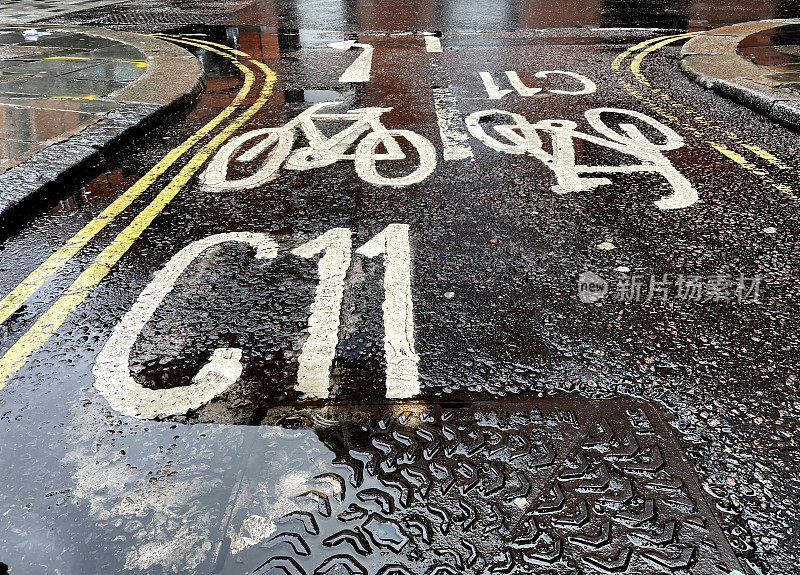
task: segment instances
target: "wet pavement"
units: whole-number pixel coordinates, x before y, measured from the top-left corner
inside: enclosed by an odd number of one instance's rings
[[[122,155],[113,169],[65,196],[49,214],[4,237],[0,250],[0,291],[19,295],[1,302],[0,462],[0,559],[15,573],[337,573],[792,574],[798,561],[797,374],[797,134],[695,85],[677,69],[682,37],[660,39],[667,31],[585,28],[510,30],[500,23],[483,31],[412,27],[430,17],[420,7],[402,31],[376,31],[389,8],[365,7],[359,33],[341,33],[338,27],[195,26],[160,30],[198,55],[208,73],[207,90],[191,113]],[[200,162],[187,157],[153,182],[123,211],[109,219],[107,209],[162,157],[228,109],[226,117],[191,152],[208,145]],[[45,259],[88,229],[85,247],[31,275]],[[305,7],[279,21],[351,22]],[[267,25],[272,4],[256,4],[236,16]],[[655,14],[678,36],[687,29],[686,14]],[[132,3],[115,7],[115,14],[134,14]],[[39,289],[16,291],[44,276]]]
[[[147,68],[146,56],[133,46],[97,36],[56,30],[37,30],[33,28],[0,28],[0,172],[24,161],[46,146],[78,133],[118,108],[118,103],[105,97],[137,80]]]
[[[790,25],[777,28],[772,28],[752,35],[740,43],[738,52],[757,65],[766,67],[772,72],[765,75],[768,79],[776,82],[778,86],[800,91],[800,25]]]

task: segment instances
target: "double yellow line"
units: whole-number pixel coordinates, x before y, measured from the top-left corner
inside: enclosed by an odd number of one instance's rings
[[[711,121],[702,114],[675,100],[663,90],[655,86],[646,78],[641,69],[643,61],[648,55],[672,43],[693,37],[698,33],[687,33],[676,35],[657,37],[638,44],[624,51],[613,60],[611,67],[621,85],[632,95],[647,105],[662,117],[678,125],[695,136],[724,157],[756,176],[782,194],[797,200],[790,186],[775,181],[766,170],[749,161],[743,154],[750,153],[778,169],[800,171],[762,147],[747,141],[730,130]],[[640,86],[649,92],[652,96],[642,93],[641,89],[626,80],[620,70],[625,59],[632,56],[629,67],[632,75]],[[665,102],[673,112],[665,110],[659,102]],[[707,137],[708,130],[716,134],[713,139]],[[741,148],[742,154],[730,148]]]
[[[274,72],[264,64],[253,59],[246,53],[206,41],[161,35],[169,40],[202,48],[230,59],[244,75],[244,82],[233,101],[221,112],[189,138],[165,156],[139,180],[55,252],[11,292],[0,301],[0,323],[6,321],[22,304],[108,224],[146,190],[190,149],[224,122],[244,101],[255,82],[253,71],[240,63],[238,57],[247,58],[247,62],[264,73],[263,85],[255,101],[230,122],[198,151],[157,195],[111,242],[77,278],[66,291],[0,359],[0,390],[4,387],[35,351],[41,348],[108,273],[158,215],[179,192],[216,150],[263,107],[272,92],[276,79]]]

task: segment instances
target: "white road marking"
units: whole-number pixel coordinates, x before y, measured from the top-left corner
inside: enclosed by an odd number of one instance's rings
[[[284,136],[274,128],[262,128],[245,133],[233,138],[220,148],[209,163],[200,180],[204,190],[217,192],[226,190],[247,189],[259,186],[275,178],[282,163],[290,153],[294,140],[293,135]],[[234,180],[229,180],[227,174],[232,158],[245,143],[261,136],[268,136],[255,146],[237,158],[237,161],[253,160],[256,156],[254,149],[259,153],[273,147],[267,159],[258,170],[245,177]]]
[[[436,166],[436,148],[425,138],[410,130],[388,129],[381,122],[381,115],[393,109],[373,107],[355,109],[340,113],[325,112],[325,108],[342,104],[339,102],[321,102],[313,105],[281,127],[257,129],[238,136],[223,146],[211,161],[201,177],[204,188],[209,191],[218,191],[255,188],[275,178],[282,165],[285,169],[302,170],[325,167],[341,160],[354,161],[357,175],[371,184],[399,187],[421,182],[431,174]],[[387,177],[378,172],[376,162],[408,160],[397,139],[406,139],[419,155],[419,165],[406,175]],[[228,179],[229,166],[233,161],[246,163],[255,161],[263,155],[262,164],[251,174],[239,179]],[[329,137],[317,124],[325,122],[349,123],[350,125]],[[298,134],[302,134],[308,145],[291,151]],[[357,144],[355,153],[349,152],[353,144],[366,132],[364,138]],[[240,149],[253,139],[258,141],[240,154]],[[380,143],[386,152],[377,152]]]
[[[446,73],[439,64],[440,57],[431,55],[429,59],[434,79],[443,87],[433,87],[434,107],[437,118],[437,123],[443,148],[443,160],[448,161],[463,160],[473,158],[473,154],[463,117],[459,111],[457,101],[448,82]],[[430,53],[442,52],[440,38],[429,32],[425,32],[426,49]]]
[[[129,364],[132,350],[143,329],[188,267],[212,247],[229,241],[251,244],[258,259],[271,259],[277,256],[278,246],[266,233],[232,232],[213,235],[194,242],[180,250],[153,278],[118,324],[98,356],[93,371],[95,387],[116,411],[125,415],[145,419],[184,414],[207,403],[231,387],[242,374],[242,350],[238,348],[217,348],[189,385],[166,389],[150,389],[141,385],[131,376]],[[346,228],[335,228],[291,250],[293,255],[308,258],[323,253],[318,263],[318,283],[308,322],[308,335],[300,354],[296,389],[310,397],[329,398],[330,373],[337,346],[345,277],[351,261],[351,231]],[[382,257],[384,262],[384,295],[383,310],[387,398],[408,398],[420,393],[418,366],[419,358],[415,351],[413,305],[411,290],[411,259],[408,224],[391,224],[358,249],[356,253],[369,258]]]
[[[548,75],[555,74],[559,74],[568,76],[582,83],[584,87],[580,90],[574,91],[554,89],[550,89],[549,92],[556,94],[573,95],[585,95],[595,93],[597,89],[596,84],[589,78],[580,74],[568,71],[551,70],[549,71],[540,71],[533,75],[535,78],[545,79]]]
[[[479,76],[483,82],[485,88],[489,99],[494,100],[499,100],[504,96],[512,92],[512,89],[505,89],[501,90],[495,83],[490,73],[488,72],[479,72]]]
[[[409,226],[405,224],[391,224],[358,249],[356,253],[371,258],[383,256],[385,269],[384,280],[385,299],[383,305],[385,337],[386,373],[386,397],[390,399],[409,398],[419,393],[420,389],[418,366],[420,357],[415,353],[413,307],[411,288],[411,258],[409,240]]]
[[[590,126],[611,141],[618,143],[620,151],[638,158],[643,162],[640,166],[620,166],[618,170],[613,167],[590,167],[588,171],[605,172],[618,171],[632,173],[640,171],[653,171],[661,174],[673,188],[673,193],[658,200],[654,204],[661,210],[679,209],[689,207],[698,201],[697,191],[693,188],[690,181],[679,172],[662,152],[677,149],[684,145],[684,139],[668,126],[644,114],[631,110],[604,107],[587,110],[584,114]],[[652,143],[634,124],[620,123],[619,128],[623,133],[618,132],[605,124],[602,119],[602,114],[615,114],[628,115],[649,125],[665,137],[664,144]],[[581,138],[594,143],[603,141],[595,138],[588,139],[581,133]]]
[[[524,84],[516,71],[506,71],[505,73],[513,89],[500,89],[489,72],[479,72],[482,81],[487,93],[488,99],[495,100],[499,100],[514,90],[522,97],[531,97],[543,91],[543,88],[537,87],[530,87]],[[584,95],[596,92],[597,88],[596,84],[589,78],[580,74],[568,71],[554,70],[535,72],[534,77],[540,79],[546,79],[548,75],[565,75],[576,80],[582,84],[581,90],[571,90],[549,89],[546,91],[554,94],[567,95]]]
[[[465,131],[459,128],[459,124],[463,124],[463,119],[458,109],[456,100],[449,87],[433,89],[435,110],[441,139],[443,146],[443,157],[445,161],[462,160],[472,158],[473,154],[469,141],[469,137]]]
[[[431,33],[424,33],[425,47],[426,45],[426,51],[430,53],[442,53],[442,48],[440,38],[436,36]]]
[[[421,182],[433,172],[436,166],[436,152],[434,147],[425,137],[408,130],[383,129],[368,133],[358,144],[355,154],[355,169],[358,176],[366,182],[376,185],[399,187]],[[380,174],[377,170],[376,161],[397,160],[406,159],[406,155],[402,152],[397,143],[397,138],[405,138],[419,154],[419,166],[405,176],[387,177]],[[377,153],[378,144],[382,144],[387,153]]]
[[[576,123],[568,120],[542,120],[532,124],[520,114],[494,109],[476,112],[467,117],[466,124],[471,134],[492,149],[511,154],[529,154],[540,160],[554,172],[557,182],[552,188],[554,192],[562,194],[571,192],[592,190],[598,186],[612,184],[611,180],[605,177],[585,177],[580,174],[655,172],[665,178],[672,188],[672,193],[655,202],[659,209],[665,210],[689,207],[698,201],[697,193],[690,183],[671,163],[662,152],[679,148],[684,145],[683,139],[669,127],[650,117],[636,111],[614,108],[598,108],[587,110],[584,115],[589,125],[604,138],[578,131]],[[581,140],[637,158],[642,163],[638,165],[589,166],[575,164],[575,140]],[[633,123],[620,123],[617,129],[609,127],[602,119],[603,113],[628,116],[649,125],[664,137],[664,143],[651,142]],[[480,121],[490,117],[509,117],[512,123],[493,125],[494,130],[506,140],[501,141],[487,133]],[[546,151],[538,134],[540,130],[551,137],[551,152]]]
[[[300,355],[296,390],[310,397],[319,398],[329,398],[330,371],[336,351],[340,320],[341,303],[343,297],[345,276],[351,260],[351,231],[346,228],[334,228],[322,235],[294,249],[291,253],[300,257],[309,258],[323,252],[318,264],[318,272],[319,280],[308,324],[308,337],[304,344]]]
[[[352,40],[327,44],[334,49],[346,51],[354,47],[364,50],[356,59],[344,72],[339,79],[339,83],[365,83],[370,81],[373,48],[371,45],[357,42]]]
[[[541,157],[537,152],[543,146],[536,130],[532,128],[525,118],[518,114],[496,109],[491,109],[472,113],[466,118],[465,122],[471,135],[492,149],[509,154],[523,154],[528,153],[543,161],[547,159]],[[494,130],[509,142],[502,141],[488,134],[480,122],[485,118],[490,118],[496,116],[508,116],[514,123],[493,125]],[[526,128],[521,135],[516,130]]]
[[[270,259],[276,257],[278,246],[267,234],[243,232],[232,232],[213,235],[191,243],[180,251],[160,270],[155,273],[152,281],[141,293],[132,307],[122,318],[98,356],[93,372],[95,379],[94,386],[106,399],[115,410],[125,415],[146,419],[185,413],[189,410],[198,408],[229,388],[242,373],[241,350],[237,348],[218,348],[213,354],[211,360],[196,374],[191,385],[167,389],[148,389],[137,383],[131,375],[129,365],[131,351],[141,331],[164,299],[172,290],[181,274],[210,247],[228,242],[247,243],[256,249],[255,257],[259,259]]]
[[[523,97],[530,97],[542,91],[542,88],[531,88],[525,85],[519,77],[518,73],[514,71],[506,71],[505,73],[513,89],[516,90],[519,95]]]

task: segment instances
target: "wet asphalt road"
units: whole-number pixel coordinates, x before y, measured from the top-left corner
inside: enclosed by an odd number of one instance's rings
[[[800,402],[796,389],[797,320],[797,135],[690,83],[677,68],[680,39],[645,55],[636,74],[631,66],[643,47],[614,63],[628,48],[671,31],[548,27],[538,20],[491,18],[467,25],[457,18],[409,10],[404,20],[380,7],[334,18],[328,10],[253,5],[219,21],[291,25],[281,31],[243,26],[160,26],[144,20],[130,25],[239,49],[256,80],[243,106],[248,107],[265,84],[265,73],[249,59],[265,63],[277,78],[269,100],[235,134],[284,125],[318,102],[337,101],[339,111],[382,106],[384,126],[419,134],[436,149],[434,170],[420,182],[398,187],[371,183],[347,160],[308,170],[280,169],[276,177],[247,189],[209,189],[208,180],[193,176],[99,284],[1,391],[0,558],[16,573],[246,573],[287,553],[273,542],[278,518],[296,508],[305,484],[370,446],[390,458],[377,436],[388,433],[383,411],[401,414],[390,439],[404,450],[407,412],[436,428],[443,443],[452,442],[446,422],[463,422],[464,448],[452,447],[446,461],[479,461],[490,474],[493,449],[480,451],[474,422],[488,434],[539,433],[568,468],[589,460],[593,482],[611,467],[613,489],[624,491],[626,474],[610,454],[649,433],[634,413],[646,412],[667,467],[654,470],[649,484],[681,478],[684,507],[634,484],[631,497],[610,503],[591,486],[537,476],[524,508],[562,489],[570,512],[589,501],[592,538],[610,524],[610,542],[564,535],[540,516],[537,548],[564,544],[557,558],[516,564],[517,572],[586,573],[625,572],[794,573],[797,562],[797,439]],[[190,45],[207,67],[208,89],[190,114],[131,148],[112,169],[71,194],[52,211],[5,236],[0,245],[0,289],[7,294],[47,257],[134,183],[154,163],[231,103],[243,78],[225,55]],[[102,387],[98,356],[141,293],[180,250],[210,236],[231,231],[270,235],[275,257],[259,258],[245,242],[217,244],[187,264],[134,339],[128,367],[138,387],[153,390],[187,387],[217,349],[241,349],[241,375],[214,398],[174,415],[134,417]],[[618,111],[602,115],[611,129],[600,144],[584,112],[604,107],[636,111],[674,130],[681,142],[647,157],[667,158],[697,197],[659,171],[606,174],[610,182],[558,194],[554,170],[540,158],[554,155],[547,130],[521,127],[501,133],[510,116],[487,115],[470,134],[464,118],[487,109],[516,113],[531,123],[568,120],[596,140],[568,140],[580,164],[614,166],[646,163],[607,142],[631,120],[652,144],[668,142],[647,120]],[[352,251],[338,268],[343,280],[328,398],[313,401],[296,389],[322,263],[291,250],[336,228],[352,232]],[[0,351],[6,353],[186,163],[181,161],[92,240],[0,327]],[[470,541],[480,546],[475,564],[466,545],[441,564],[466,561],[457,572],[491,572],[526,521],[500,505],[500,529],[445,531],[430,549]],[[397,552],[384,519],[362,522],[348,548],[370,574],[386,563],[358,546],[387,549],[420,574],[434,569],[421,542]],[[401,388],[398,403],[386,404],[389,323],[399,315],[413,323],[412,364],[416,352],[419,388]],[[408,233],[409,273],[401,256],[367,257],[356,250],[392,224]],[[657,500],[654,532],[679,527],[652,552],[622,514]],[[351,36],[374,47],[369,82],[338,81],[362,51],[328,47]],[[331,543],[322,509],[316,541],[300,572],[322,572],[341,545]],[[623,11],[620,24],[687,30],[692,11],[654,11],[647,20]],[[399,142],[409,159],[378,165],[378,176],[401,178],[425,162],[406,140]],[[500,90],[512,88],[507,70],[541,92],[490,99],[479,72],[488,72]],[[349,485],[382,493],[398,465],[384,462]],[[590,271],[606,281],[609,292],[597,302],[582,302],[578,278]],[[135,18],[135,8],[122,6],[71,21]],[[465,499],[477,506],[491,498],[486,474],[478,491],[459,483]],[[233,161],[227,179],[252,176],[262,164]],[[564,75],[534,76],[552,70],[568,71],[594,82],[595,92],[574,95],[588,84]],[[606,448],[593,452],[587,438],[607,429],[614,430]],[[463,135],[446,158],[441,123]],[[656,203],[682,187],[682,206],[664,210]],[[440,30],[441,53],[427,44],[419,29]],[[335,491],[326,505],[366,504]],[[518,468],[501,452],[504,478],[539,464]],[[608,7],[591,13],[592,23],[611,25]],[[755,145],[777,157],[772,163],[752,153]],[[412,311],[401,287],[410,273]],[[557,415],[575,410],[575,430]],[[692,531],[699,522],[708,533],[700,544]],[[410,519],[381,507],[386,521]],[[388,313],[384,303],[399,294],[399,307]],[[404,463],[418,467],[422,456],[413,452]],[[536,157],[531,132],[544,140]],[[507,153],[524,140],[527,153]],[[676,559],[689,548],[686,568]],[[744,164],[720,152],[740,153]]]

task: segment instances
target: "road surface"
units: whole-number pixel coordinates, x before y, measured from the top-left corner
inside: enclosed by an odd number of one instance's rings
[[[0,248],[0,405],[4,560],[14,573],[326,573],[540,572],[545,573],[792,573],[797,560],[796,448],[800,402],[797,392],[798,135],[691,83],[677,68],[679,47],[697,30],[663,16],[657,28],[497,26],[489,30],[445,25],[398,28],[373,22],[348,28],[306,10],[322,26],[282,28],[218,25],[161,28],[161,36],[196,53],[208,71],[208,90],[188,115],[131,147],[114,168],[69,194],[47,214],[7,232]],[[247,12],[248,24],[273,22],[262,12]]]

